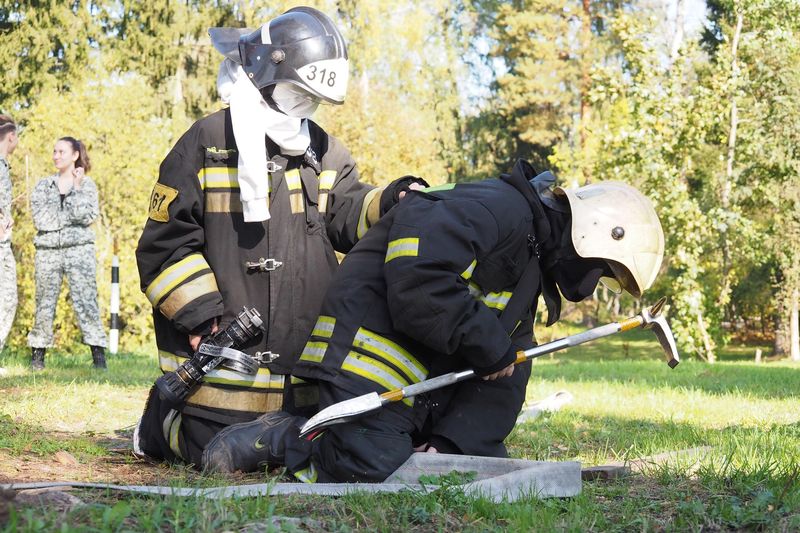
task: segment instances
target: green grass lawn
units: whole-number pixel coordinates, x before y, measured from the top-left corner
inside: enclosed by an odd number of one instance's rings
[[[709,447],[699,461],[680,459],[646,465],[621,479],[584,481],[582,495],[571,499],[527,500],[504,505],[467,497],[454,485],[432,494],[354,495],[340,498],[266,497],[212,501],[174,497],[145,497],[101,491],[70,491],[86,504],[66,512],[54,508],[11,504],[3,518],[6,531],[68,530],[131,531],[265,531],[269,530],[488,531],[599,531],[800,530],[800,367],[786,362],[752,363],[755,346],[727,348],[716,365],[687,360],[671,371],[659,354],[660,348],[648,332],[636,331],[607,338],[536,361],[527,395],[531,401],[565,389],[575,398],[560,411],[518,425],[507,441],[512,457],[542,460],[579,460],[586,466],[620,462],[688,448]],[[192,487],[263,481],[262,477],[203,478],[185,468],[148,465],[109,449],[120,447],[139,415],[148,389],[157,373],[154,355],[127,354],[110,358],[107,374],[91,370],[88,351],[74,355],[48,354],[48,370],[35,375],[27,370],[27,353],[5,353],[0,360],[8,373],[0,378],[0,480],[93,480],[121,483],[153,483]],[[63,468],[51,457],[61,449],[70,453],[79,465]],[[303,517],[314,522],[270,522],[271,517]]]

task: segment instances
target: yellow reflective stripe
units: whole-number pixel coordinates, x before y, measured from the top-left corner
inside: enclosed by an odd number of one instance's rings
[[[292,376],[291,377],[291,384],[307,384],[310,383],[298,377]]]
[[[330,190],[333,186],[338,172],[334,170],[325,170],[319,174],[319,184],[318,207],[319,212],[324,214],[327,210],[328,194]]]
[[[238,177],[238,168],[226,167],[203,167],[198,173],[198,177],[202,189],[211,188],[239,188]]]
[[[483,302],[488,307],[500,310],[504,310],[512,294],[511,292],[505,291],[503,292],[495,292],[489,293],[479,298],[479,300]]]
[[[370,191],[366,194],[362,203],[361,210],[359,217],[356,234],[358,239],[362,237],[370,227],[369,212],[370,205],[373,201],[378,201],[380,200],[374,197],[384,189],[378,188]]]
[[[209,272],[184,283],[177,287],[165,298],[161,302],[158,306],[159,311],[168,318],[172,319],[178,312],[198,298],[207,294],[218,292],[218,288],[214,274]]]
[[[418,256],[419,242],[419,238],[402,238],[390,242],[387,248],[385,263],[402,256],[414,257]]]
[[[460,275],[463,279],[468,280],[470,279],[477,264],[477,260],[473,260],[464,272]]]
[[[396,366],[404,372],[411,383],[416,383],[423,380],[427,377],[427,369],[417,361],[409,352],[399,345],[394,342],[375,333],[360,327],[355,336],[353,344],[354,346],[379,356]]]
[[[205,382],[218,384],[231,385],[242,387],[262,389],[282,389],[284,386],[285,375],[273,374],[266,368],[259,368],[257,374],[253,375],[249,375],[218,367],[207,373],[203,379]],[[173,371],[182,363],[187,359],[184,357],[178,356],[167,351],[159,350],[159,361],[160,367],[163,372],[168,372]]]
[[[321,315],[318,319],[311,333],[311,336],[330,338],[332,336],[336,321],[335,318],[329,316]]]
[[[306,483],[315,483],[318,478],[318,474],[315,468],[313,463],[310,463],[308,467],[304,469],[298,471],[293,474],[299,480]]]
[[[190,255],[165,269],[150,283],[145,291],[146,296],[153,306],[156,306],[165,295],[175,287],[192,275],[204,269],[211,269],[201,253],[190,254]]]
[[[425,192],[434,192],[439,191],[452,190],[456,185],[456,183],[447,183],[437,186],[433,186],[421,189]]]
[[[397,372],[386,365],[370,357],[350,351],[342,364],[342,369],[365,378],[383,387],[387,390],[400,389],[411,384]],[[413,407],[413,399],[409,398],[401,400],[408,405]]]
[[[328,346],[326,342],[316,342],[310,341],[305,346],[300,356],[300,360],[318,363],[320,363],[323,358]]]
[[[170,448],[175,455],[180,458],[184,459],[180,451],[179,440],[180,431],[180,427],[182,420],[182,416],[179,412],[172,421],[169,428],[169,436],[168,440]]]
[[[293,169],[285,172],[285,175],[284,175],[287,186],[290,191],[298,190],[302,189],[299,169]]]
[[[325,170],[320,173],[319,178],[319,190],[330,190],[334,185],[337,174],[337,170]]]

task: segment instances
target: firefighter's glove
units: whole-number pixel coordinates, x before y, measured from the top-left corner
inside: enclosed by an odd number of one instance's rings
[[[204,322],[196,326],[190,333],[190,335],[195,335],[204,337],[209,335],[213,333],[218,323],[218,318],[215,317]]]
[[[407,175],[393,181],[385,188],[381,194],[380,203],[380,216],[382,216],[390,209],[400,201],[400,194],[411,190],[410,186],[415,183],[424,187],[429,187],[427,181],[422,178],[411,175]]]

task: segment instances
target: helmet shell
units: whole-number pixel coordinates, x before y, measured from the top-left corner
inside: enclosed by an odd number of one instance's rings
[[[584,258],[598,258],[607,261],[623,288],[637,298],[647,289],[651,287],[659,271],[664,256],[664,234],[658,217],[649,199],[633,187],[622,182],[606,181],[575,188],[556,187],[555,193],[567,196],[572,216],[571,233],[572,243],[578,255]]]
[[[348,59],[345,40],[330,18],[314,8],[300,7],[290,10],[267,23],[259,29],[241,37],[238,43],[239,56],[244,72],[259,90],[281,82],[291,83],[298,86],[320,100],[334,104],[343,104],[348,81]]]

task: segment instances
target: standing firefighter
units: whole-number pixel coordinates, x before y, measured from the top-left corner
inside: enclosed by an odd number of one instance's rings
[[[231,106],[197,121],[181,138],[163,161],[150,201],[149,215],[136,254],[143,289],[154,308],[154,325],[162,372],[172,371],[194,353],[202,337],[227,326],[244,306],[259,311],[266,332],[238,349],[256,357],[260,365],[255,376],[220,368],[210,371],[182,405],[167,405],[153,389],[134,437],[135,449],[151,457],[199,464],[205,444],[222,428],[280,409],[298,413],[316,408],[317,389],[289,376],[312,329],[337,261],[334,251],[347,252],[410,181],[402,178],[383,190],[360,183],[355,163],[346,148],[309,119],[320,103],[343,104],[348,78],[348,61],[344,38],[329,18],[315,9],[301,7],[289,10],[256,30],[213,27],[209,32],[216,48],[226,57],[220,68],[219,91]]]
[[[482,378],[389,404],[375,414],[329,427],[309,440],[297,438],[304,418],[274,412],[249,423],[228,428],[207,445],[203,466],[214,471],[252,471],[266,464],[285,464],[300,480],[326,482],[381,482],[407,459],[414,450],[505,457],[504,439],[511,431],[523,403],[531,366],[529,362],[513,367],[517,351],[533,347],[532,319],[540,292],[548,308],[548,326],[559,318],[561,296],[577,302],[592,294],[599,280],[605,277],[637,297],[653,283],[662,259],[664,242],[660,223],[649,201],[636,190],[622,183],[604,182],[575,189],[549,188],[554,179],[549,172],[535,177],[531,165],[519,161],[512,173],[497,179],[416,193],[387,214],[346,257],[327,295],[320,315],[294,373],[298,376],[319,381],[320,408],[372,392],[383,393],[470,365]]]

